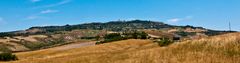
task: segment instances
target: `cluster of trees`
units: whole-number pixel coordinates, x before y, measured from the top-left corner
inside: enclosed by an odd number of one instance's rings
[[[0,61],[7,61],[18,60],[17,56],[11,53],[0,53]]]
[[[97,42],[97,44],[105,43],[114,41],[125,40],[127,38],[125,38],[119,33],[111,33],[113,34],[108,34],[104,36],[104,41]]]
[[[144,32],[134,32],[132,33],[123,33],[122,35],[127,38],[132,39],[147,39],[148,38],[148,34]]]
[[[130,39],[147,39],[148,38],[148,34],[144,32],[136,32],[132,33],[121,33],[123,34],[119,33],[116,33],[108,34],[104,36],[104,41],[97,42],[96,44],[100,44],[105,43],[116,41]]]

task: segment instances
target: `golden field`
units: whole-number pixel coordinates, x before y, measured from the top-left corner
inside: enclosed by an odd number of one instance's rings
[[[217,36],[209,37],[196,40],[190,40],[178,42],[172,44],[168,46],[162,47],[158,46],[158,44],[150,40],[142,40],[134,39],[119,41],[99,45],[82,47],[80,48],[76,48],[65,50],[55,50],[55,48],[46,49],[42,50],[27,52],[16,53],[16,54],[19,58],[19,60],[10,62],[11,63],[240,63],[240,33],[229,33],[231,34],[226,34]]]

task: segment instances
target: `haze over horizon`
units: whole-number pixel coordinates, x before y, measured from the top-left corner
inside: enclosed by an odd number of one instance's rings
[[[240,10],[240,0],[182,0],[126,0],[20,0],[1,0],[0,3],[0,32],[14,31],[19,30],[23,30],[33,26],[41,26],[56,25],[77,24],[96,22],[102,22],[115,21],[119,19],[124,20],[132,20],[137,19],[158,21],[174,25],[186,25],[199,26],[210,29],[219,30],[228,30],[228,24],[231,20],[232,29],[238,31],[240,30],[239,26],[240,20],[239,22]]]

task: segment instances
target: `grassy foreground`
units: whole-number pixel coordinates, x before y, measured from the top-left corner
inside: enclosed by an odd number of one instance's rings
[[[55,50],[53,49],[55,48],[29,52],[17,53],[16,54],[20,59],[11,63],[240,63],[240,33],[230,33],[232,34],[228,34],[211,37],[201,39],[197,40],[193,40],[178,42],[165,47],[159,47],[157,43],[154,43],[150,40],[138,40],[132,39],[128,40],[120,41],[93,46],[79,48],[67,50]]]

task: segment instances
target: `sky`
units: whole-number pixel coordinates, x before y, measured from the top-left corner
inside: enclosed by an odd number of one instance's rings
[[[33,26],[44,26],[57,25],[61,25],[72,24],[70,25],[78,24],[96,22],[106,22],[119,20],[133,20],[137,19],[146,20],[150,20],[162,22],[169,24],[176,25],[189,25],[205,27],[205,28],[217,30],[228,30],[228,23],[231,22],[232,30],[240,31],[240,16],[240,0],[0,0],[0,32],[14,31],[19,30],[23,30]]]

